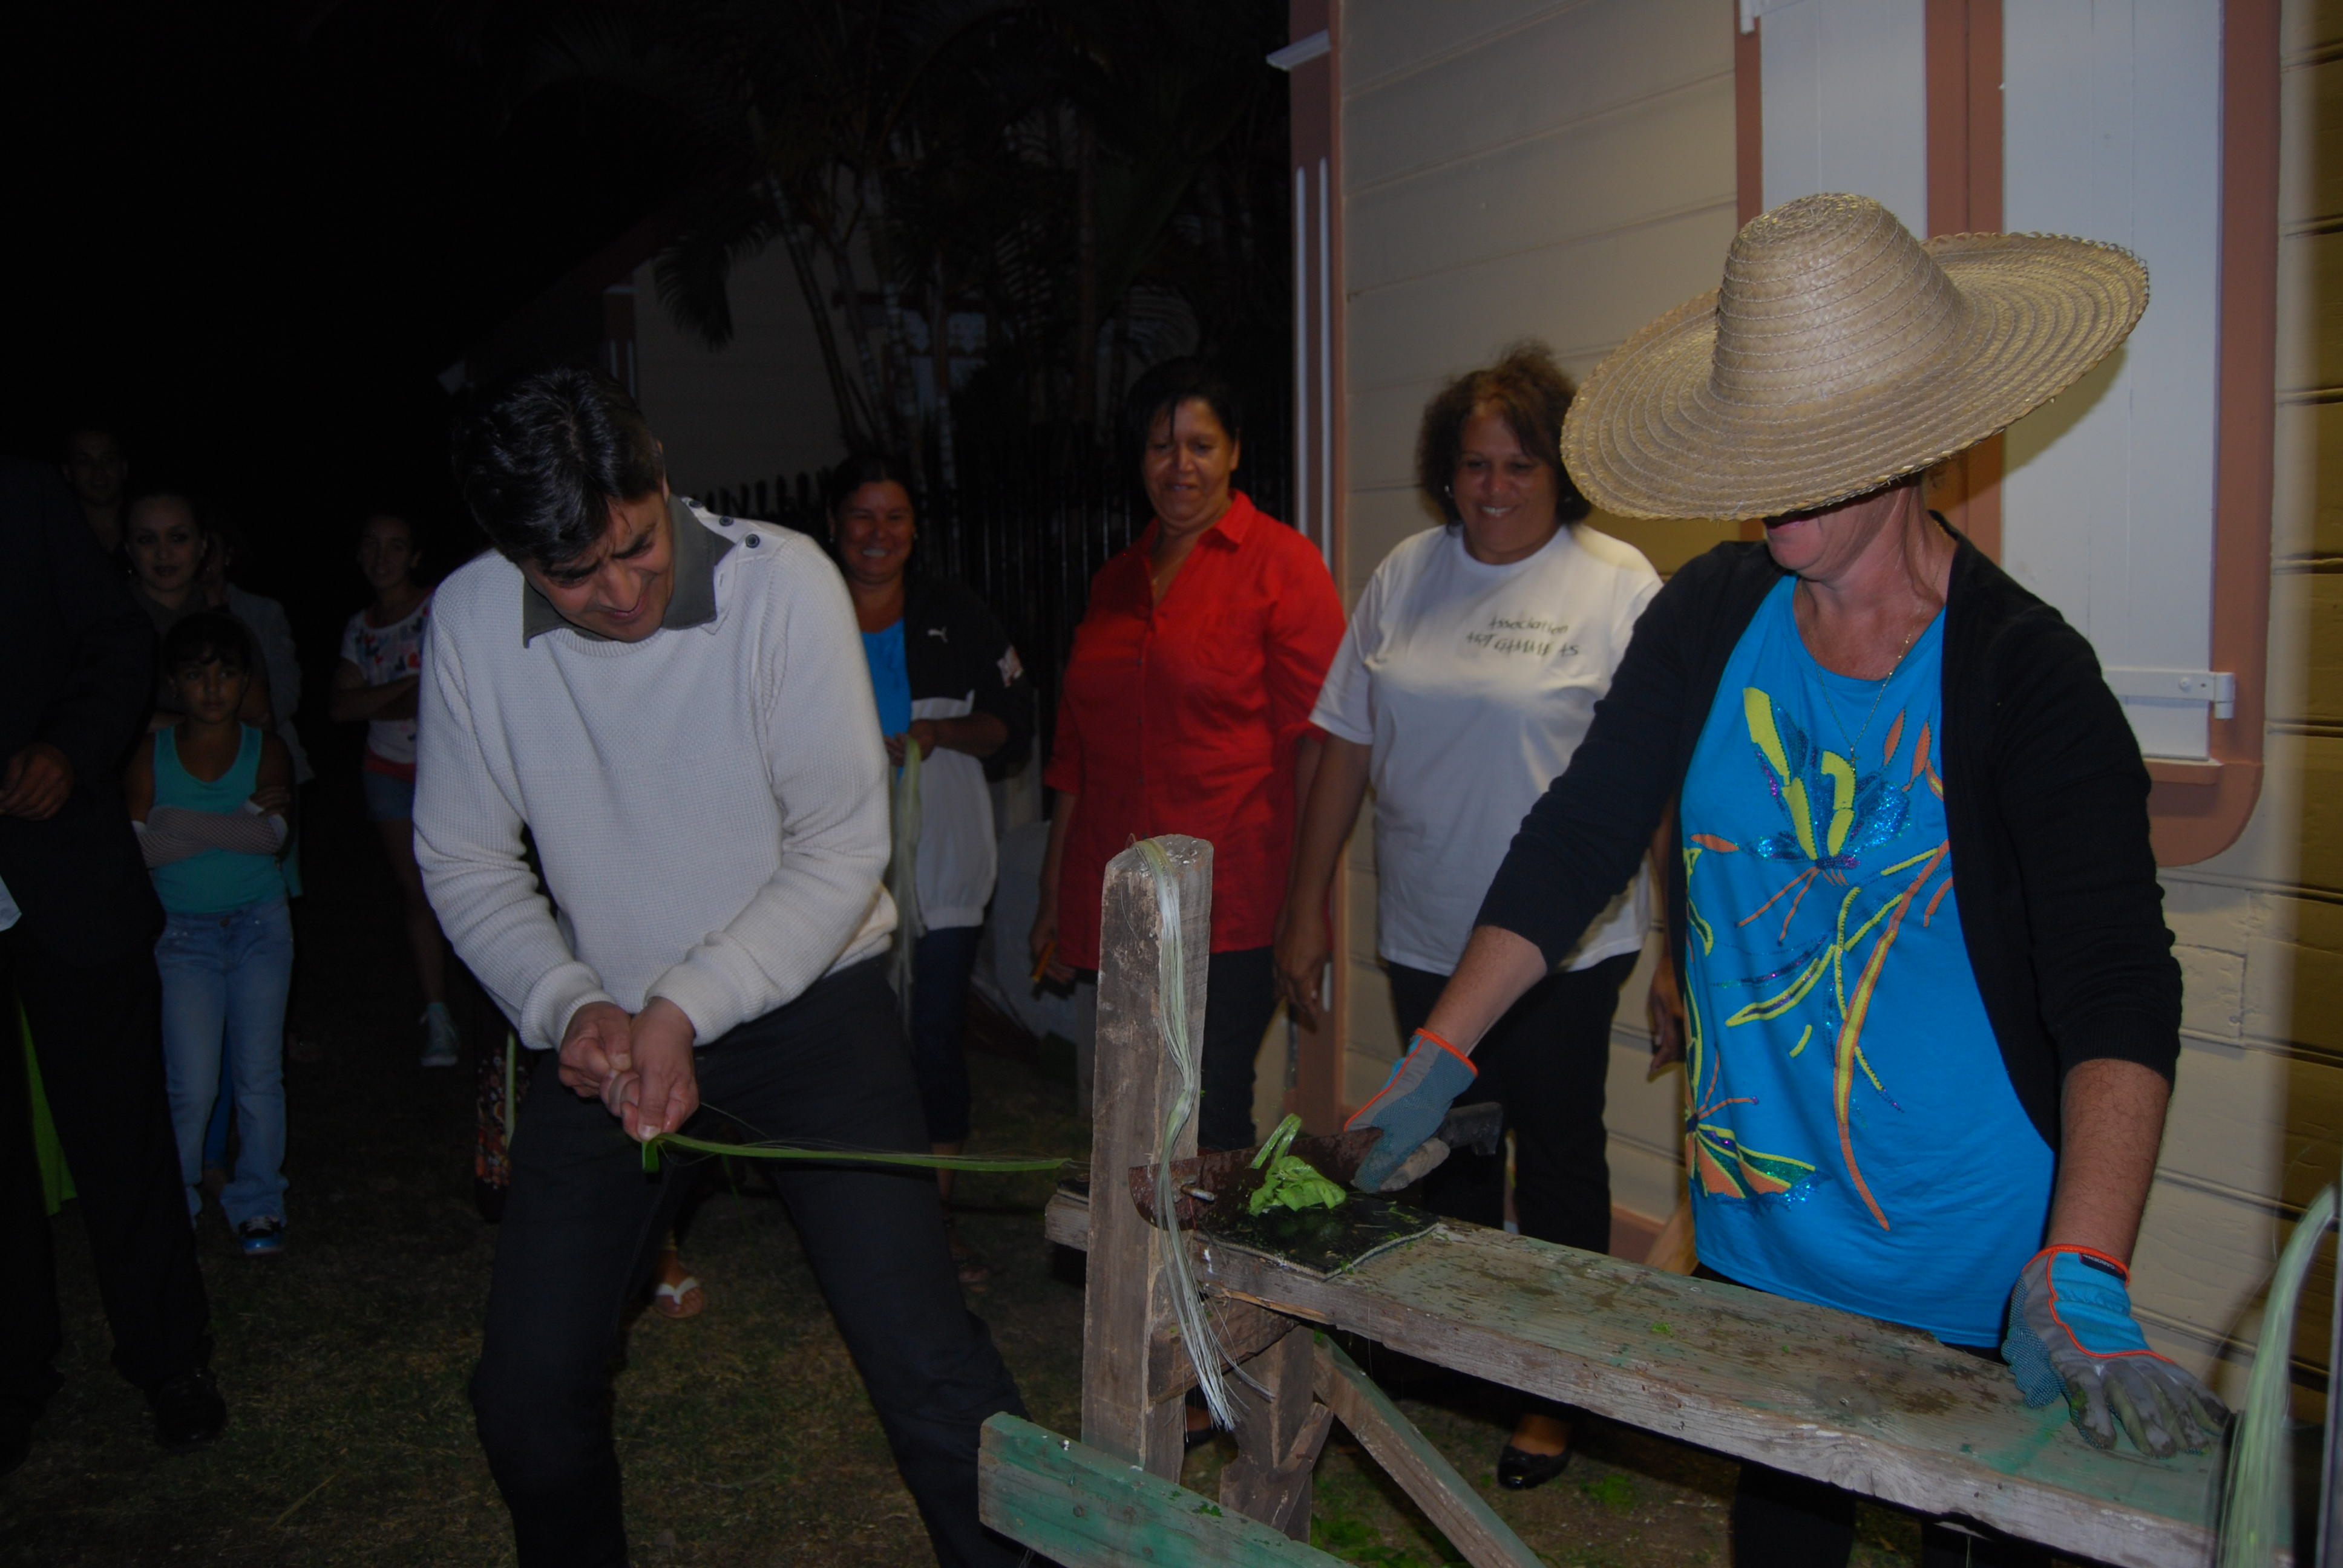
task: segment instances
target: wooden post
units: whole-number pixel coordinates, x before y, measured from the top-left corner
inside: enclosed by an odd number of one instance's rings
[[[1163,1045],[1161,1008],[1184,1008],[1189,1038],[1202,1050],[1211,925],[1212,847],[1189,836],[1168,836],[1157,840],[1171,861],[1179,895],[1180,931],[1185,963],[1183,995],[1161,996],[1158,966],[1165,936],[1152,875],[1139,847],[1127,849],[1108,864],[1104,879],[1095,1055],[1091,1226],[1084,1336],[1082,1442],[1153,1474],[1177,1481],[1183,1454],[1184,1408],[1179,1396],[1152,1398],[1148,1365],[1151,1344],[1176,1333],[1169,1285],[1155,1252],[1153,1230],[1128,1198],[1125,1171],[1157,1159],[1160,1130],[1176,1092],[1176,1077]],[[1196,1146],[1192,1118],[1169,1157],[1192,1156]]]
[[[1313,1399],[1314,1335],[1309,1328],[1294,1325],[1278,1342],[1246,1363],[1245,1372],[1268,1391],[1267,1398],[1239,1380],[1232,1384],[1242,1410],[1236,1433],[1240,1456],[1223,1471],[1220,1493],[1222,1506],[1282,1531],[1291,1540],[1309,1541],[1312,1487],[1315,1465],[1333,1413]]]

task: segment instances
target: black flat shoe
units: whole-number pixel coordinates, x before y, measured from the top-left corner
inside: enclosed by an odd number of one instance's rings
[[[167,1450],[181,1453],[217,1437],[226,1421],[226,1406],[210,1371],[197,1367],[167,1378],[148,1391],[147,1399],[155,1420],[157,1441]]]
[[[1509,1491],[1523,1491],[1534,1488],[1562,1474],[1569,1465],[1573,1455],[1570,1450],[1555,1454],[1539,1454],[1522,1450],[1508,1442],[1502,1450],[1496,1470],[1498,1485]]]

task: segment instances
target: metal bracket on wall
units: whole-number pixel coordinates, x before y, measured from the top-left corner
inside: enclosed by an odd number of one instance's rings
[[[2210,703],[2214,719],[2234,719],[2237,679],[2233,672],[2156,668],[2107,668],[2101,671],[2110,689],[2123,701],[2169,704]]]

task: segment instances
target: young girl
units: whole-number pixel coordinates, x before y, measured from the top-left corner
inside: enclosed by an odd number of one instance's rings
[[[421,1020],[427,1034],[421,1066],[442,1067],[458,1064],[461,1041],[445,1000],[446,942],[425,893],[413,849],[417,695],[422,650],[428,622],[430,593],[414,576],[421,558],[411,524],[397,515],[378,514],[367,518],[360,531],[357,562],[376,594],[372,605],[348,620],[335,676],[328,713],[336,722],[367,721],[368,729],[362,774],[368,816],[374,819],[400,893],[407,933],[426,1007]]]
[[[204,610],[177,620],[164,641],[162,665],[185,717],[135,749],[126,782],[128,806],[167,920],[156,950],[162,983],[166,1084],[191,1217],[199,1211],[202,1140],[220,1080],[223,1044],[234,1089],[240,1142],[235,1173],[220,1197],[223,1209],[246,1256],[273,1257],[283,1250],[285,1111],[282,1075],[282,1027],[293,958],[291,922],[278,859],[288,838],[293,767],[280,739],[238,719],[255,660],[247,633],[231,616]]]

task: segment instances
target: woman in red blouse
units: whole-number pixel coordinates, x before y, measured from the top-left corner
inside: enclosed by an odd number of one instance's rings
[[[1320,739],[1307,719],[1344,628],[1342,607],[1317,548],[1230,487],[1241,453],[1240,413],[1229,387],[1195,360],[1179,360],[1151,369],[1132,390],[1124,418],[1155,518],[1139,539],[1099,572],[1070,658],[1045,782],[1056,794],[1031,947],[1061,982],[1097,969],[1103,869],[1131,839],[1172,833],[1193,834],[1214,846],[1214,879],[1199,1142],[1208,1150],[1252,1144],[1252,1066],[1276,1002],[1271,952],[1273,924],[1286,890],[1299,799],[1309,789]]]

